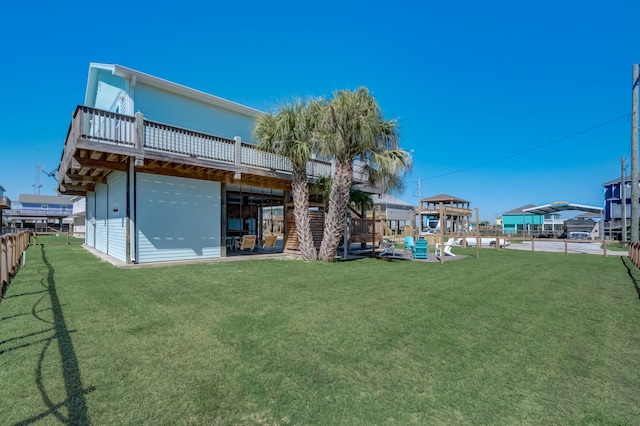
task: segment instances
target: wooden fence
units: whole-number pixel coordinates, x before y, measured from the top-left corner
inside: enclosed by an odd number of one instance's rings
[[[11,278],[15,273],[17,269],[24,251],[28,248],[30,240],[30,231],[22,231],[16,234],[7,234],[0,236],[0,283],[3,289],[8,285]]]
[[[43,244],[38,238],[45,236],[53,236],[57,238],[53,239],[47,239],[47,244],[84,244],[84,232],[72,232],[71,230],[63,232],[58,231],[52,230],[54,231],[42,232],[33,232],[31,235],[31,244],[37,246]]]
[[[631,260],[634,265],[638,268],[640,268],[640,243],[636,242],[632,242],[628,244],[628,256]]]

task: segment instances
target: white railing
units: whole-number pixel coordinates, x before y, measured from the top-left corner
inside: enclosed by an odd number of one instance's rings
[[[355,160],[353,166],[353,176],[354,182],[367,182],[369,174],[368,173],[365,169],[365,167],[364,163],[360,160]]]
[[[292,164],[288,158],[271,153],[257,150],[255,146],[251,144],[243,142],[241,152],[241,163],[246,165],[280,171],[292,172]]]
[[[14,216],[53,216],[66,217],[72,214],[72,209],[65,210],[57,209],[28,208],[23,208],[17,209],[13,209],[9,210],[9,215]]]
[[[234,149],[235,141],[184,129],[168,125],[144,120],[144,147],[161,151],[201,158],[233,163],[234,159]]]
[[[133,146],[135,143],[135,118],[117,113],[80,106],[82,114],[82,123],[81,136],[91,140],[121,145],[126,145]]]

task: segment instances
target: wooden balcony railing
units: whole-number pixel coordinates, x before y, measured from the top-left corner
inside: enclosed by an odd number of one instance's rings
[[[237,166],[247,166],[291,173],[292,169],[290,161],[286,158],[272,153],[260,151],[253,144],[243,141],[238,136],[233,140],[143,119],[141,114],[137,117],[133,117],[79,105],[74,113],[65,144],[60,166],[65,167],[70,163],[79,139],[132,149],[132,154],[144,158],[144,151],[148,150],[176,155],[215,161]],[[308,162],[307,171],[310,177],[331,176],[331,163],[315,159]],[[59,170],[63,177],[65,170]]]

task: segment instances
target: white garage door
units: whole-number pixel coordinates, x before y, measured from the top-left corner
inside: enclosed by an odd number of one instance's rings
[[[220,223],[221,211],[220,194],[220,183],[200,180],[138,173],[136,177],[136,229],[137,243],[136,258],[138,263],[220,257]]]

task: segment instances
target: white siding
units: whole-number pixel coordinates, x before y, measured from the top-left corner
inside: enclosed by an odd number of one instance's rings
[[[95,248],[95,224],[96,220],[95,209],[95,193],[87,193],[86,200],[86,231],[85,242],[87,246]]]
[[[122,261],[126,261],[126,173],[122,172],[116,172],[109,175],[108,182],[108,210],[107,208],[108,236],[107,253],[111,256]]]
[[[108,189],[106,184],[97,184],[95,189],[96,189],[95,195],[96,199],[95,224],[95,248],[103,253],[107,253],[108,247],[108,220],[107,216],[108,200]]]
[[[221,205],[220,200],[221,188],[219,183],[200,180],[137,173],[136,178],[136,224],[137,246],[136,258],[139,263],[220,257],[220,213]]]
[[[159,90],[140,83],[135,88],[135,109],[142,112],[146,119],[158,122],[222,137],[229,139],[239,136],[245,141],[250,141],[254,119],[255,118],[198,101]]]

